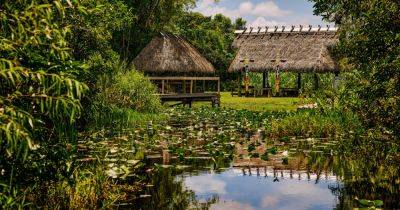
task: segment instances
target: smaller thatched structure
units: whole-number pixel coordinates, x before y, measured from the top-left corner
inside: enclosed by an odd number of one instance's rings
[[[310,27],[304,28],[302,26],[298,28],[294,27],[284,27],[280,28],[276,27],[270,28],[269,27],[254,29],[253,28],[236,32],[237,36],[232,46],[238,50],[237,54],[228,71],[229,72],[235,72],[242,71],[245,65],[244,60],[252,60],[248,64],[248,71],[259,72],[274,71],[278,65],[280,70],[302,73],[311,72],[322,73],[338,71],[338,66],[335,61],[331,56],[329,48],[338,41],[336,34],[336,28],[320,28],[322,27],[314,28]]]
[[[155,74],[162,74],[164,75],[169,73],[174,74],[182,74],[186,75],[201,74],[210,74],[215,73],[215,69],[211,63],[205,58],[190,44],[187,41],[180,37],[168,34],[161,34],[153,39],[141,52],[134,60],[134,64],[137,69],[146,73]]]

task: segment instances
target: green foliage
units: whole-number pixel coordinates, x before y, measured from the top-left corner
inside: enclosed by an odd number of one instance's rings
[[[9,207],[11,201],[16,205],[24,205],[23,192],[17,187],[43,179],[49,179],[68,174],[71,165],[64,161],[70,159],[73,146],[76,142],[76,132],[74,124],[81,112],[80,100],[87,87],[84,83],[77,80],[77,74],[84,69],[82,64],[73,60],[67,39],[70,34],[70,26],[65,22],[72,12],[84,11],[83,7],[69,1],[39,1],[18,0],[14,1],[3,1],[0,11],[0,164],[0,185],[6,185],[1,191],[0,197],[10,195],[6,202],[1,201],[0,207]]]
[[[248,146],[248,149],[247,149],[249,153],[250,153],[256,149],[256,147],[254,143],[250,143]]]
[[[266,151],[261,155],[261,160],[266,161],[270,160],[269,159],[269,153],[270,152]]]
[[[195,5],[195,0],[165,0],[161,1],[145,0],[135,0],[131,1],[121,1],[136,18],[132,24],[128,22],[123,23],[123,27],[113,33],[113,49],[121,55],[123,60],[130,62],[136,57],[153,36],[163,31],[171,31],[177,18],[181,17],[184,12]],[[110,3],[114,4],[114,1],[109,0]],[[111,14],[115,14],[111,10]]]
[[[234,30],[244,26],[246,22],[242,19],[238,19],[235,24],[227,17],[221,14],[218,14],[212,17],[208,17],[196,12],[184,12],[175,22],[175,28],[171,31],[185,38],[198,49],[200,53],[206,57],[214,66],[217,70],[217,74],[221,77],[223,82],[222,87],[224,89],[233,85],[229,85],[231,81],[236,75],[228,75],[227,70],[235,55],[235,51],[231,47],[233,41],[235,37]],[[225,85],[226,82],[229,86]]]
[[[269,153],[273,155],[276,155],[278,150],[277,151],[277,147],[273,147],[271,148],[270,148],[266,151]]]
[[[382,0],[350,1],[340,0],[336,1],[324,0],[312,0],[315,4],[315,13],[323,16],[328,20],[333,21],[340,25],[340,32],[339,36],[340,42],[334,51],[338,58],[342,59],[345,69],[356,70],[357,79],[350,81],[348,86],[354,89],[357,97],[361,101],[352,107],[359,115],[368,127],[373,128],[379,128],[388,133],[394,132],[395,134],[400,135],[400,131],[399,127],[400,121],[400,77],[400,64],[399,60],[400,48],[400,19],[399,15],[400,9],[400,3],[396,0]]]
[[[92,9],[87,13],[83,14],[76,14],[73,19],[68,20],[75,26],[72,29],[74,37],[71,41],[75,57],[85,62],[89,69],[81,76],[90,85],[91,91],[83,101],[84,108],[91,111],[84,113],[84,118],[80,123],[83,127],[88,126],[91,128],[99,128],[112,126],[121,128],[125,126],[130,126],[138,120],[142,114],[137,112],[155,113],[160,110],[160,105],[159,100],[155,95],[155,90],[152,84],[138,72],[125,64],[125,60],[131,56],[130,51],[132,51],[131,40],[130,36],[137,32],[138,28],[132,28],[141,18],[135,9],[141,5],[131,4],[123,0],[118,1],[100,0],[102,1],[86,0],[81,0],[82,5]],[[145,4],[152,4],[150,1]],[[130,72],[126,72],[128,68]]]
[[[125,73],[118,73],[115,78],[115,83],[110,88],[105,90],[106,96],[111,104],[115,104],[121,108],[130,108],[139,112],[143,112],[154,113],[160,110],[160,101],[156,93],[155,86],[146,78],[140,73],[135,70],[131,70]]]
[[[90,110],[91,115],[87,116],[90,128],[97,128],[110,127],[123,129],[131,126],[142,121],[149,121],[158,117],[152,115],[158,114],[162,107],[154,86],[151,82],[140,73],[134,69],[131,69],[124,73],[123,70],[127,69],[126,65],[116,63],[109,67],[115,75],[111,76],[105,76],[100,78],[97,85],[98,91],[91,101]]]
[[[6,1],[2,7],[0,14],[1,23],[0,28],[0,88],[0,145],[1,156],[0,168],[5,167],[8,175],[12,176],[9,161],[23,160],[27,158],[28,150],[36,150],[41,146],[49,144],[54,145],[69,135],[70,128],[80,113],[81,109],[79,101],[83,92],[87,89],[86,85],[76,80],[75,74],[81,70],[81,65],[73,61],[70,56],[70,51],[66,39],[70,32],[69,25],[64,24],[64,19],[68,18],[68,12],[78,6],[74,4],[57,1],[51,3],[17,0],[19,1]]]

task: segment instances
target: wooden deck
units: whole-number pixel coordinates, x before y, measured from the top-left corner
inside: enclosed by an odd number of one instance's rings
[[[202,102],[206,101],[207,102],[211,102],[212,107],[219,106],[220,106],[220,94],[216,93],[193,93],[191,94],[160,94],[159,96],[162,103],[169,102],[181,102],[178,104],[182,104],[187,105],[190,107],[192,107],[193,102]]]

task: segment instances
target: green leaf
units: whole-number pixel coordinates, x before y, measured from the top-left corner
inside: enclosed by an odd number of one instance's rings
[[[366,207],[370,207],[374,205],[374,202],[370,201],[371,200],[362,199],[357,201],[360,203],[358,204],[362,204],[361,205]]]
[[[380,207],[384,205],[384,202],[381,200],[375,200],[373,201],[374,203],[375,208],[376,207]]]

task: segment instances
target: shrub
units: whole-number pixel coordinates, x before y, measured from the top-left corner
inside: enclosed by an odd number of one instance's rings
[[[105,93],[109,103],[117,105],[117,107],[122,108],[130,108],[136,111],[140,112],[151,113],[155,113],[159,111],[161,107],[159,98],[155,94],[155,86],[146,78],[140,73],[134,70],[131,70],[125,73],[118,73],[115,78],[115,83],[110,87],[106,89]]]
[[[140,73],[133,69],[127,72],[123,72],[121,71],[127,67],[123,64],[113,63],[111,67],[116,74],[112,78],[108,77],[99,79],[96,85],[98,89],[98,93],[94,96],[90,106],[90,115],[86,117],[89,119],[89,128],[96,128],[102,127],[125,128],[135,123],[140,121],[144,122],[158,117],[153,114],[157,114],[162,108],[159,98],[154,94],[156,93],[154,85]]]

